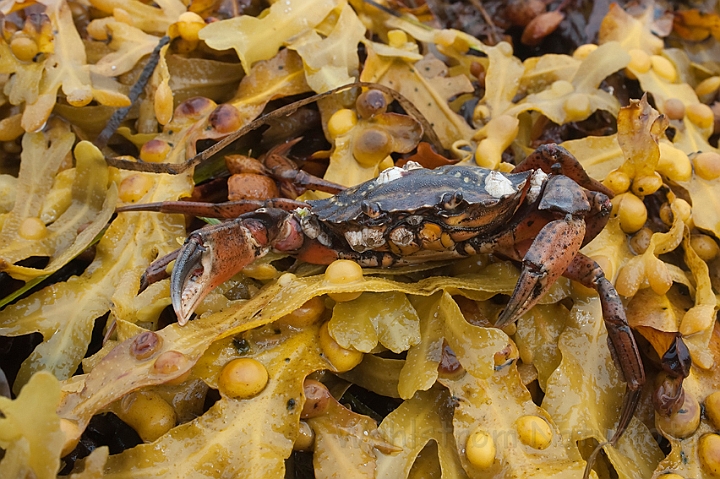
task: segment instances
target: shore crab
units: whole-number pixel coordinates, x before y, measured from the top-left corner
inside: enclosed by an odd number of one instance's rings
[[[578,251],[604,228],[610,214],[612,193],[602,184],[589,177],[575,157],[558,145],[543,145],[508,174],[471,166],[446,166],[431,170],[412,162],[385,170],[375,179],[348,189],[322,184],[320,188],[338,194],[326,199],[303,202],[285,199],[263,201],[247,200],[215,204],[175,202],[127,206],[121,211],[148,210],[172,213],[181,212],[228,219],[225,223],[205,227],[192,233],[179,250],[155,261],[147,271],[144,282],[154,282],[167,275],[165,266],[176,260],[171,276],[171,301],[181,324],[187,322],[202,299],[213,289],[271,250],[290,254],[302,261],[326,265],[338,259],[348,259],[368,267],[389,267],[489,253],[522,263],[520,278],[507,305],[495,324],[499,327],[516,320],[536,304],[561,274],[599,292],[610,348],[627,385],[619,422],[611,443],[615,443],[627,427],[638,404],[645,375],[640,355],[618,294],[597,263]],[[286,181],[295,177],[283,168],[276,168],[271,174]]]

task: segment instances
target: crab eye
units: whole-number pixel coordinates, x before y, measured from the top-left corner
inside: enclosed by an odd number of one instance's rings
[[[371,218],[376,218],[381,215],[381,210],[379,204],[375,202],[371,202],[364,200],[361,204],[361,209],[364,214]]]
[[[446,210],[450,210],[454,209],[461,203],[463,199],[463,195],[461,191],[457,191],[452,193],[444,193],[441,198],[440,206]]]

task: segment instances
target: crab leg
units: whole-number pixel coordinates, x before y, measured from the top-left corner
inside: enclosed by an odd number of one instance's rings
[[[157,259],[151,263],[141,277],[139,291],[140,292],[144,291],[149,285],[169,277],[169,273],[166,271],[169,264],[176,260],[180,250],[176,250]]]
[[[290,214],[280,209],[265,209],[244,215],[234,220],[218,225],[203,228],[192,233],[180,250],[171,277],[171,300],[180,324],[185,324],[197,306],[210,291],[239,272],[246,266],[264,255],[275,245],[290,250],[299,248],[302,244],[303,240],[299,227]]]
[[[606,279],[602,270],[596,262],[579,252],[563,275],[567,277],[597,291],[600,296],[603,315],[608,333],[608,344],[616,365],[621,372],[627,385],[617,428],[610,441],[610,445],[615,445],[626,429],[630,422],[639,402],[642,388],[645,382],[645,374],[637,344],[627,321],[624,308],[618,294],[610,281]]]
[[[536,169],[540,169],[549,174],[561,174],[570,178],[585,189],[602,193],[611,198],[614,196],[611,190],[601,183],[589,176],[577,159],[566,149],[556,144],[546,144],[540,146],[524,160],[516,166],[512,173],[514,173]]]
[[[612,209],[612,204],[609,197],[605,194],[593,191],[585,191],[590,205],[590,210],[585,218],[586,227],[585,238],[582,245],[583,247],[593,239],[601,232],[608,222],[610,213]]]
[[[303,138],[298,138],[271,149],[265,157],[264,164],[268,174],[278,181],[287,183],[295,187],[294,196],[297,196],[308,189],[336,194],[345,189],[345,187],[336,183],[331,182],[310,174],[298,168],[296,164],[285,156],[293,146]]]
[[[653,403],[656,411],[660,414],[667,417],[678,411],[683,404],[684,400],[684,394],[683,383],[684,379],[688,377],[692,363],[690,353],[682,338],[681,333],[676,332],[675,337],[670,344],[667,350],[663,355],[661,359],[661,365],[666,375],[661,384],[657,387],[653,396]]]
[[[306,203],[288,199],[280,198],[269,200],[244,200],[213,203],[182,201],[171,201],[128,205],[117,208],[116,212],[149,211],[170,214],[186,214],[203,217],[232,219],[244,214],[252,212],[262,208],[274,208],[286,211],[292,211],[300,207],[306,207]]]

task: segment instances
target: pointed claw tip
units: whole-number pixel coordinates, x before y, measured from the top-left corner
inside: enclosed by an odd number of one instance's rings
[[[142,274],[140,281],[139,287],[138,294],[142,293],[149,285],[148,279],[147,276],[147,272],[146,272]]]
[[[171,299],[178,321],[181,326],[187,323],[193,315],[197,307],[205,297],[209,291],[203,287],[206,283],[202,281],[199,282],[193,279],[192,275],[186,279],[182,289],[173,290],[171,294]]]
[[[202,263],[203,255],[206,250],[202,243],[202,239],[192,235],[182,248],[179,254],[172,272],[170,286],[171,291],[170,295],[172,304],[181,326],[188,322],[200,300],[205,296],[202,286],[204,282],[202,280],[206,275],[205,269]],[[199,282],[197,271],[198,267],[202,271]]]
[[[190,313],[186,315],[184,313],[176,311],[177,319],[178,324],[181,326],[185,326],[189,321],[192,314],[193,313]]]
[[[502,311],[495,322],[494,327],[501,328],[512,322],[514,318],[514,313],[516,308],[510,308],[509,305],[504,309]]]
[[[207,293],[203,291],[202,284],[193,280],[192,276],[186,277],[182,288],[173,288],[171,291],[171,301],[180,325],[184,325],[189,321],[197,307]]]

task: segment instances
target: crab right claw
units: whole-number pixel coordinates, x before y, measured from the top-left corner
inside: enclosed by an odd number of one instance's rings
[[[171,275],[171,300],[180,325],[185,325],[202,300],[215,288],[239,272],[245,267],[264,255],[280,240],[279,233],[288,229],[282,227],[290,216],[286,211],[270,208],[243,215],[235,220],[204,228],[192,233],[180,250]]]
[[[579,250],[585,233],[585,222],[568,216],[567,218],[553,221],[544,226],[533,242],[522,260],[523,266],[520,276],[513,293],[505,309],[498,318],[495,325],[501,327],[515,320],[528,311],[543,297],[557,279],[568,267]]]

